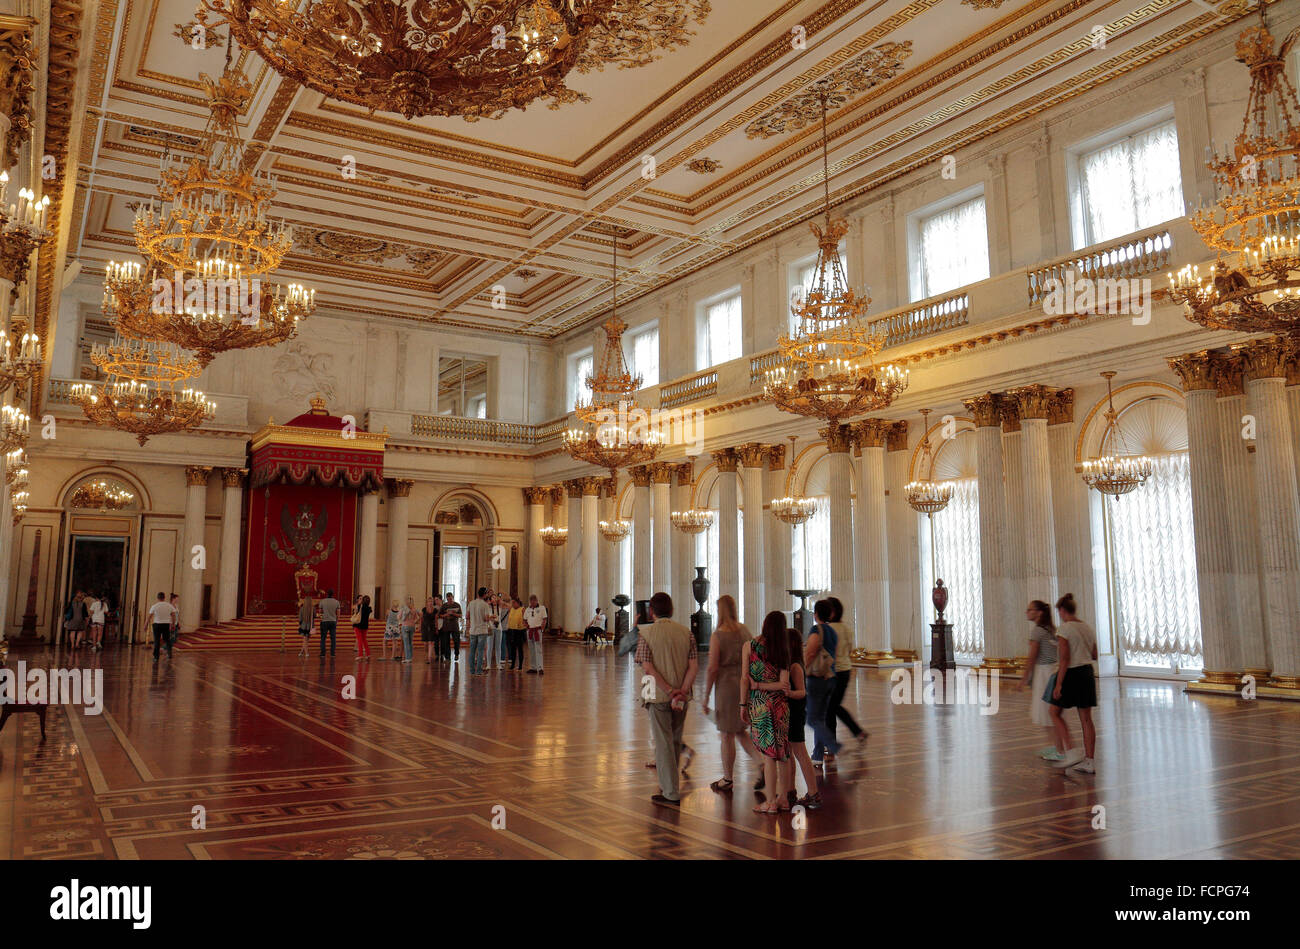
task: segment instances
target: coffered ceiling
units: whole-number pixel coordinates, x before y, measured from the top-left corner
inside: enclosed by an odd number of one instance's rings
[[[242,124],[263,168],[278,177],[276,211],[295,226],[296,243],[280,274],[314,286],[323,311],[427,321],[469,330],[548,338],[598,318],[609,305],[611,247],[617,239],[621,261],[620,300],[630,300],[817,213],[822,189],[819,124],[808,86],[830,75],[841,104],[831,115],[833,199],[844,201],[1107,81],[1231,23],[1239,13],[1232,1],[1172,0],[711,0],[711,11],[687,44],[647,67],[571,76],[569,84],[591,98],[552,110],[540,103],[497,120],[415,119],[364,110],[282,80],[253,54],[235,53],[256,91]],[[105,67],[91,84],[68,254],[94,279],[108,260],[131,257],[133,205],[154,195],[161,152],[191,148],[207,117],[198,76],[222,71],[224,32],[199,51],[180,35],[194,18],[194,0],[103,0],[96,34]],[[492,306],[497,286],[505,287],[505,308]],[[1093,42],[1098,25],[1106,30],[1104,49]]]

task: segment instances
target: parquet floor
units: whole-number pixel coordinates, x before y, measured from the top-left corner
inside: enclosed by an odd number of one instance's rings
[[[806,815],[806,827],[753,814],[751,792],[719,797],[707,785],[720,774],[715,727],[693,706],[686,738],[697,750],[680,813],[654,807],[655,772],[644,767],[649,735],[644,713],[633,701],[633,672],[611,650],[548,644],[546,677],[498,673],[476,680],[434,664],[355,663],[349,642],[346,655],[330,661],[276,653],[181,652],[154,668],[147,649],[118,647],[77,657],[15,649],[10,661],[103,668],[107,698],[102,715],[64,707],[50,711],[48,741],[41,746],[35,715],[17,715],[0,734],[0,856],[8,858],[721,858],[1186,858],[1300,858],[1300,704],[1186,696],[1177,682],[1111,678],[1101,683],[1097,776],[1067,776],[1034,758],[1043,736],[1026,718],[1027,694],[1003,687],[999,714],[982,716],[977,708],[891,705],[887,673],[858,670],[847,703],[872,732],[865,754],[846,753],[825,781],[826,807]],[[341,697],[344,675],[356,675],[356,698]],[[746,764],[737,782],[745,787],[754,774]]]

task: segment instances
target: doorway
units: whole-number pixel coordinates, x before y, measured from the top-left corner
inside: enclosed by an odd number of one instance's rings
[[[106,600],[109,607],[108,626],[120,624],[126,588],[129,538],[122,536],[83,536],[74,534],[71,539],[71,552],[67,588],[69,601],[78,590]]]

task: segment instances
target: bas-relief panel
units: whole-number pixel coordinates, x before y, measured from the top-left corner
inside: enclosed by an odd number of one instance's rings
[[[13,633],[20,629],[29,594],[31,568],[37,533],[40,532],[36,605],[36,629],[40,635],[47,636],[54,589],[54,568],[58,539],[57,520],[29,516],[15,528],[13,535],[15,554],[10,563],[10,595],[9,612],[6,618],[6,632]]]

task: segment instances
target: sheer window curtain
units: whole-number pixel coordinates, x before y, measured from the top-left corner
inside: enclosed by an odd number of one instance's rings
[[[571,411],[579,398],[590,396],[590,391],[586,385],[586,378],[594,373],[594,355],[586,354],[575,360],[573,375],[570,380],[570,387],[568,403],[565,407],[566,413]]]
[[[831,584],[830,571],[830,543],[829,498],[824,496],[816,499],[819,503],[816,512],[808,521],[792,530],[792,578],[796,589],[828,590]]]
[[[944,616],[953,626],[955,658],[962,661],[976,661],[984,652],[978,483],[973,477],[952,482],[954,489],[953,499],[946,508],[929,519],[928,531],[923,524],[922,534],[930,551],[923,550],[921,569],[923,603],[927,622],[933,622],[935,617],[930,593],[939,577],[949,590],[949,604]]]
[[[1086,230],[1085,243],[1089,245],[1120,237],[1180,216],[1184,213],[1180,158],[1175,123],[1170,121],[1127,137],[1109,145],[1081,155],[1078,160],[1079,176]]]
[[[464,602],[469,583],[468,577],[469,567],[469,548],[461,546],[450,546],[442,548],[442,593],[453,591],[458,602]]]
[[[1182,452],[1155,458],[1153,474],[1146,484],[1116,501],[1104,502],[1112,546],[1112,571],[1119,635],[1125,665],[1181,671],[1199,670],[1203,666],[1202,645],[1192,519],[1189,455]]]
[[[741,338],[741,296],[737,294],[706,306],[703,333],[703,353],[699,369],[703,370],[740,357],[742,351]]]
[[[923,299],[986,279],[989,275],[988,243],[984,197],[980,196],[924,218],[919,225],[919,257],[920,283],[918,299]]]
[[[642,375],[642,387],[649,387],[659,385],[659,332],[656,328],[638,334],[633,338],[632,369],[633,375]]]

